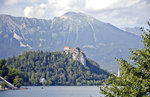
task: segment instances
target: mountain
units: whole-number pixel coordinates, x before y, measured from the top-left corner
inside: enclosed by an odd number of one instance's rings
[[[108,72],[107,72],[100,68],[98,64],[92,60],[87,58],[80,48],[75,48],[71,49],[66,49],[63,51],[50,52],[36,51],[31,51],[25,52],[22,54],[16,57],[8,58],[6,61],[6,65],[9,67],[11,67],[19,69],[21,71],[21,75],[24,81],[24,85],[41,85],[40,80],[40,79],[45,80],[43,83],[43,84],[48,85],[101,85],[104,79],[108,77]],[[84,62],[84,64],[82,60],[86,61]]]
[[[88,15],[81,13],[72,12],[68,12],[63,15],[59,17],[56,17],[51,20],[38,19],[34,18],[16,17],[15,17],[8,15],[0,15],[0,50],[1,58],[6,58],[14,55],[15,56],[22,53],[23,51],[36,50],[52,51],[61,50],[66,46],[75,47],[80,47],[85,53],[89,58],[93,59],[100,64],[101,68],[106,69],[111,72],[117,72],[118,70],[118,66],[114,58],[125,58],[129,55],[129,51],[128,48],[139,48],[143,45],[140,44],[141,39],[142,38],[134,34],[124,31],[108,23],[105,23],[98,20]]]
[[[136,35],[141,36],[143,32],[141,31],[141,27],[136,27],[138,26],[134,27],[128,27],[122,28],[122,30],[132,33]]]

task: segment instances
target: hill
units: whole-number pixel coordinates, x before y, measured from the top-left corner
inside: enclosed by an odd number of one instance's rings
[[[16,57],[8,58],[6,63],[8,67],[13,67],[17,68],[21,71],[21,75],[24,81],[24,85],[41,85],[40,80],[44,78],[46,81],[45,80],[45,85],[99,85],[104,81],[102,80],[108,77],[108,72],[107,72],[100,68],[98,64],[92,60],[91,59],[87,59],[86,57],[79,48],[74,48],[73,50],[67,51],[69,50],[52,52],[35,51],[31,51],[25,52],[22,54]]]
[[[1,54],[0,58],[7,58],[9,57],[18,55],[25,51],[36,50],[51,51],[62,50],[63,47],[67,45],[71,47],[79,47],[83,49],[88,57],[92,59],[93,59],[100,64],[101,68],[108,70],[111,72],[117,72],[118,70],[118,65],[116,64],[114,59],[115,57],[120,58],[125,58],[129,55],[129,51],[128,48],[139,48],[143,45],[140,44],[141,37],[131,33],[127,32],[124,31],[108,23],[105,23],[98,20],[91,16],[81,13],[72,12],[68,12],[63,15],[59,17],[56,17],[50,20],[39,19],[33,18],[18,17],[14,17],[9,15],[0,15],[0,54]]]

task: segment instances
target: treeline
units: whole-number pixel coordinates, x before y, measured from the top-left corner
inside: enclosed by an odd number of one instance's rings
[[[99,85],[104,81],[102,80],[108,77],[108,73],[100,68],[98,64],[95,62],[89,59],[87,59],[86,66],[83,66],[80,62],[73,60],[72,59],[72,55],[70,54],[67,55],[63,52],[58,52],[60,51],[55,52],[51,52],[35,51],[27,51],[29,52],[25,52],[17,57],[8,58],[6,62],[7,66],[13,68],[18,68],[21,72],[21,77],[22,77],[24,81],[24,85],[43,85],[39,82],[41,78],[45,78],[46,80],[44,85]]]
[[[23,80],[20,75],[20,71],[18,69],[11,67],[8,68],[6,65],[6,61],[7,60],[4,59],[0,60],[0,76],[2,77],[15,86],[19,88],[21,85],[22,87],[23,81]],[[5,88],[6,87],[6,83],[4,82],[2,82],[1,86],[2,84],[2,88]]]

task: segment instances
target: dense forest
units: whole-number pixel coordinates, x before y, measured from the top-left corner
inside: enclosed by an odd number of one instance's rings
[[[8,68],[6,65],[6,61],[7,60],[4,59],[0,60],[0,76],[2,77],[15,86],[19,88],[21,85],[22,87],[23,81],[23,80],[20,75],[20,71],[18,69],[10,67]],[[3,81],[1,85],[3,89],[4,88],[6,87],[6,83]]]
[[[102,80],[106,78],[110,75],[105,70],[101,69],[97,63],[89,59],[86,59],[86,64],[85,66],[80,63],[80,62],[76,60],[72,60],[72,54],[65,54],[65,52],[61,51],[52,52],[34,51],[27,51],[29,52],[24,52],[24,53],[16,57],[9,58],[6,60],[6,64],[8,67],[15,68],[19,69],[21,72],[21,77],[22,77],[24,81],[24,85],[41,85],[43,84],[39,82],[41,78],[45,78],[46,81],[45,82],[43,85],[99,85],[104,81]]]

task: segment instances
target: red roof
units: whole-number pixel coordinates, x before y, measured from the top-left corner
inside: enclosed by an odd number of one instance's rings
[[[65,46],[64,48],[71,48],[69,46]]]
[[[71,48],[71,50],[75,50],[77,48]]]

